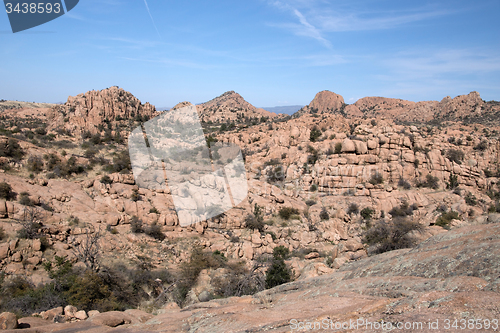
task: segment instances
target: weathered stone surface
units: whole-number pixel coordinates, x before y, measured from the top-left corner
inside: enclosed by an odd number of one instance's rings
[[[95,324],[104,326],[115,327],[124,324],[130,324],[132,321],[130,316],[124,313],[116,311],[107,312],[96,314],[90,317],[88,320]]]
[[[5,330],[15,329],[18,327],[18,323],[16,315],[13,313],[8,312],[4,312],[0,314],[0,329]]]

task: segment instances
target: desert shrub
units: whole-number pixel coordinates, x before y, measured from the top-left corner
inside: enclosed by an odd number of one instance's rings
[[[382,174],[381,174],[377,172],[376,173],[372,175],[369,181],[372,185],[375,185],[382,184],[384,180]]]
[[[264,165],[267,166],[274,166],[281,165],[281,163],[279,159],[275,158],[269,160],[264,162]]]
[[[139,201],[141,199],[141,195],[139,193],[137,189],[133,189],[132,191],[131,200],[135,202]]]
[[[488,211],[490,213],[500,213],[500,202],[497,201],[496,203],[493,203],[489,206]]]
[[[341,142],[337,142],[335,145],[334,150],[335,154],[341,154],[342,148],[342,144]]]
[[[103,184],[112,184],[113,182],[113,180],[107,175],[103,175],[105,176],[101,177],[100,182]]]
[[[397,218],[390,222],[380,221],[366,230],[363,234],[363,242],[370,246],[369,251],[372,254],[376,254],[399,249],[416,246],[416,239],[411,235],[415,232],[423,232],[423,226],[417,222],[411,221],[404,218]]]
[[[425,181],[418,181],[417,183],[417,187],[425,187],[433,189],[438,189],[439,187],[439,178],[428,174]]]
[[[131,232],[134,233],[144,233],[143,223],[141,219],[134,215],[130,220]]]
[[[161,230],[161,226],[155,223],[154,223],[147,228],[146,227],[145,233],[149,236],[157,240],[163,241],[166,237]]]
[[[115,156],[113,158],[113,171],[118,172],[125,173],[123,172],[128,171],[132,170],[130,156],[128,150],[125,150],[120,152]]]
[[[222,259],[220,255],[214,255],[210,253],[204,252],[200,246],[195,246],[191,253],[189,262],[186,262],[181,265],[181,274],[179,278],[179,282],[177,284],[178,289],[181,303],[183,302],[189,291],[195,283],[198,277],[200,272],[204,269],[212,268],[216,269],[224,266],[226,261]]]
[[[417,210],[418,208],[416,204],[409,205],[407,201],[403,201],[400,206],[394,207],[389,211],[389,214],[393,217],[404,217],[408,216],[413,215],[413,211]]]
[[[263,232],[264,230],[265,225],[263,221],[262,208],[256,204],[255,203],[253,214],[248,214],[245,219],[245,227],[251,229],[256,229],[260,231],[258,232]]]
[[[309,189],[311,192],[314,192],[318,190],[318,186],[316,184],[312,184]]]
[[[5,182],[1,182],[0,185],[0,198],[5,200],[9,200],[14,199],[16,195],[15,194],[12,189],[11,185]]]
[[[312,206],[317,203],[315,200],[310,199],[305,202],[307,206]]]
[[[400,178],[398,182],[398,186],[402,187],[403,189],[407,190],[411,189],[411,184],[406,180],[402,178]]]
[[[435,223],[435,225],[440,226],[446,229],[449,229],[449,223],[454,219],[458,220],[460,218],[457,212],[450,210],[449,212],[445,212],[441,214],[442,215],[438,217]]]
[[[451,190],[456,188],[459,186],[458,177],[458,176],[452,173],[450,173],[449,178],[449,180],[446,185],[447,189],[451,189]]]
[[[19,198],[19,202],[21,205],[28,206],[32,206],[34,205],[32,201],[29,196],[29,193],[27,192],[21,192]]]
[[[328,220],[330,217],[325,207],[323,207],[319,215],[319,216],[321,219],[322,220]]]
[[[373,209],[369,207],[364,207],[360,212],[361,217],[366,220],[370,220],[371,219],[373,214],[374,214],[374,210]]]
[[[291,271],[284,261],[289,254],[289,249],[281,245],[273,249],[273,258],[271,266],[266,272],[266,277],[265,282],[266,288],[271,288],[281,284],[289,282],[291,279]]]
[[[477,198],[470,192],[468,192],[464,198],[467,205],[473,206],[477,205]]]
[[[279,216],[284,219],[287,220],[293,215],[299,214],[299,210],[295,208],[289,207],[284,207],[279,210]]]
[[[39,231],[43,224],[43,218],[42,214],[38,211],[36,207],[26,206],[24,210],[22,217],[18,222],[20,223],[22,227],[17,233],[18,238],[34,239],[40,237]]]
[[[482,141],[472,148],[475,150],[484,151],[488,148],[488,142],[485,140]]]
[[[314,148],[310,145],[308,145],[307,150],[309,154],[307,158],[307,163],[311,165],[313,165],[318,161],[319,157],[319,152]]]
[[[463,160],[465,155],[463,151],[459,149],[450,149],[446,151],[446,156],[449,160],[454,162],[458,164],[461,164]]]
[[[272,168],[269,168],[266,173],[266,178],[268,182],[276,182],[283,181],[285,178],[285,171],[284,166],[280,164]]]
[[[258,269],[260,265],[254,265],[251,269],[247,269],[242,261],[228,267],[228,273],[223,276],[219,276],[214,279],[212,283],[216,294],[223,297],[250,295],[254,294],[265,289],[265,281],[264,276]]]
[[[43,159],[36,155],[34,155],[29,157],[27,162],[26,166],[29,171],[38,173],[42,171],[43,171],[44,165]]]
[[[310,132],[310,140],[311,142],[315,142],[320,138],[322,134],[321,130],[314,126],[312,130]]]
[[[359,207],[356,203],[353,203],[349,204],[347,211],[347,214],[351,215],[352,214],[358,214],[359,212]]]
[[[61,176],[65,177],[74,174],[80,174],[84,172],[85,172],[85,168],[83,165],[79,165],[75,162],[77,162],[76,157],[72,156],[66,162],[62,167],[62,168],[60,172]]]
[[[16,139],[10,138],[5,142],[0,144],[0,157],[9,157],[17,161],[21,160],[23,157],[25,153],[21,147]]]

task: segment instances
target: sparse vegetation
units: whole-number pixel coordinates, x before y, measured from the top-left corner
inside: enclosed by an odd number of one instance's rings
[[[373,209],[369,207],[364,207],[360,212],[361,217],[365,220],[370,220],[372,217],[374,213],[374,211]]]
[[[358,214],[359,212],[359,207],[356,203],[353,203],[349,204],[347,211],[347,214],[351,215],[352,214]]]
[[[289,207],[284,207],[279,210],[279,216],[285,220],[288,220],[293,215],[299,214],[299,210],[295,208]]]
[[[462,150],[458,149],[450,149],[446,151],[446,156],[449,160],[458,164],[461,164],[464,158],[465,154]]]
[[[286,264],[284,260],[289,254],[289,249],[281,245],[273,249],[273,258],[271,266],[266,272],[266,277],[265,282],[266,288],[272,288],[279,285],[289,282],[291,279],[291,271]]]
[[[440,226],[446,229],[449,229],[449,224],[453,219],[458,220],[460,219],[458,212],[457,212],[450,210],[449,212],[445,212],[441,214],[442,215],[438,217],[435,223],[435,225]]]
[[[1,182],[0,185],[0,198],[6,200],[10,200],[15,198],[16,196],[12,189],[11,185],[5,182]]]
[[[325,207],[323,207],[319,215],[320,219],[323,220],[328,220],[330,217]]]
[[[427,174],[426,176],[426,180],[424,181],[418,181],[416,185],[418,186],[416,187],[425,187],[433,189],[438,189],[439,187],[439,178],[431,175],[432,174]]]
[[[399,249],[416,246],[416,240],[413,236],[414,232],[423,232],[423,226],[417,222],[411,221],[405,218],[394,218],[391,222],[379,221],[364,232],[363,237],[363,241],[369,246],[369,254],[376,254]]]
[[[381,174],[377,172],[373,174],[370,179],[369,182],[370,183],[373,185],[375,185],[382,184],[384,181],[382,174]]]

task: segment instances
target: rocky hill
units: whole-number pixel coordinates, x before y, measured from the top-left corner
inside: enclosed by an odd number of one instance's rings
[[[280,117],[231,129],[210,131],[211,141],[236,143],[244,154],[249,194],[244,203],[212,219],[186,227],[180,227],[168,188],[151,190],[137,187],[131,172],[125,134],[156,114],[152,105],[144,104],[117,87],[70,97],[65,105],[31,112],[3,111],[0,145],[0,267],[5,277],[0,292],[0,307],[4,310],[11,308],[25,315],[35,312],[54,321],[86,320],[65,316],[62,309],[47,314],[47,310],[70,304],[89,315],[91,310],[122,310],[133,306],[159,315],[153,318],[140,312],[103,314],[95,319],[72,324],[68,329],[93,328],[107,330],[103,321],[128,324],[127,331],[188,330],[209,331],[225,317],[236,332],[247,329],[285,331],[292,314],[303,319],[335,319],[362,318],[404,320],[427,317],[442,320],[446,316],[455,318],[498,317],[498,309],[492,306],[498,299],[498,267],[497,216],[487,214],[500,212],[499,127],[474,122],[479,112],[487,112],[493,118],[496,102],[481,102],[477,93],[436,102],[412,102],[374,97],[362,99],[352,105],[345,105],[342,97],[327,91],[318,93],[313,101],[291,119]],[[259,113],[232,91],[198,107],[202,119],[225,124],[242,110]],[[283,259],[295,282],[263,291],[266,273],[276,262],[274,249],[281,247],[290,252]],[[79,288],[64,285],[74,278],[86,291],[101,285],[90,307]],[[316,309],[304,297],[315,289],[324,300],[324,310]],[[35,286],[45,284],[65,291],[50,298]],[[454,121],[434,126],[428,113]],[[410,124],[418,115],[400,110],[418,110],[419,124]],[[169,329],[162,325],[173,318],[179,319]],[[294,301],[300,298],[305,302],[300,310]],[[57,326],[49,325],[46,332],[57,331]],[[369,255],[399,248],[378,256]],[[27,300],[36,294],[37,302]]]
[[[436,124],[445,121],[459,121],[465,124],[474,123],[499,125],[500,105],[498,102],[494,101],[487,102],[481,99],[479,93],[473,92],[452,98],[448,96],[439,101],[429,101],[415,102],[399,99],[380,97],[365,97],[360,99],[353,104],[348,105],[344,103],[343,97],[330,91],[322,91],[317,94],[310,104],[298,111],[294,116],[296,117],[307,113],[316,114],[328,113],[339,114],[348,118],[364,118],[390,119],[398,123],[411,123],[432,122]]]
[[[198,112],[199,112],[201,121],[208,123],[250,123],[253,121],[260,122],[262,118],[273,118],[278,116],[278,115],[260,108],[257,108],[249,103],[239,94],[233,91],[229,91],[207,102],[197,105]]]
[[[114,86],[100,91],[90,91],[84,94],[80,94],[76,96],[70,96],[64,105],[53,107],[48,115],[50,129],[63,128],[71,132],[80,134],[85,131],[89,131],[93,134],[99,131],[98,127],[110,122],[123,121],[128,121],[136,119],[141,120],[147,120],[158,115],[154,106],[148,103],[143,104],[135,97],[130,93],[118,87]]]

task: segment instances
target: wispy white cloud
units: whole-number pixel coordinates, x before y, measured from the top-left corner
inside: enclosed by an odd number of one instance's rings
[[[293,14],[299,21],[299,23],[291,22],[274,22],[269,25],[287,29],[298,35],[313,38],[319,41],[328,47],[332,46],[331,42],[327,40],[326,34],[334,32],[361,31],[391,29],[417,22],[442,16],[452,14],[453,11],[446,9],[438,9],[434,7],[416,8],[409,10],[400,10],[370,11],[355,9],[346,5],[333,7],[328,1],[322,0],[268,0],[268,4],[283,11]]]
[[[307,20],[301,12],[296,9],[293,10],[294,13],[298,18],[301,24],[301,26],[296,28],[296,32],[298,35],[302,35],[307,37],[311,37],[323,43],[326,47],[331,48],[332,46],[330,42],[323,37],[322,36],[320,31],[315,27],[307,21]]]
[[[442,49],[440,50],[424,50],[400,52],[393,56],[383,60],[384,64],[393,71],[402,74],[422,77],[425,76],[429,77],[438,75],[449,74],[456,74],[460,75],[480,73],[488,73],[500,71],[500,54],[486,50],[472,49]]]
[[[148,4],[146,0],[144,0],[145,5],[149,15],[157,33],[161,40],[161,38],[162,38],[157,27],[153,18],[150,11]]]

